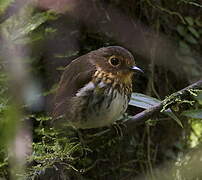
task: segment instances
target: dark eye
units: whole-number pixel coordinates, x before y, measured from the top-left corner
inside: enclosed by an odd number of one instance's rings
[[[109,63],[113,66],[118,66],[120,64],[120,60],[118,58],[114,57],[113,57],[109,59]]]

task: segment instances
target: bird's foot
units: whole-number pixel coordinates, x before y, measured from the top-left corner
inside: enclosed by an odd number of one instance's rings
[[[114,122],[114,124],[112,126],[115,130],[118,136],[123,137],[123,129],[127,127],[126,126],[123,122],[124,121],[117,121],[119,122]]]

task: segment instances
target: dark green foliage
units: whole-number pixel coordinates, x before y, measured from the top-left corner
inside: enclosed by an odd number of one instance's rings
[[[33,125],[33,152],[27,158],[26,171],[21,173],[28,179],[131,179],[138,177],[145,179],[182,179],[187,180],[201,178],[201,173],[193,170],[201,166],[196,160],[202,156],[199,152],[202,136],[201,120],[202,116],[202,104],[201,91],[190,91],[188,96],[177,98],[169,95],[201,78],[202,74],[201,54],[202,46],[202,22],[201,18],[202,6],[197,1],[185,0],[163,0],[157,1],[151,0],[135,1],[131,0],[89,1],[89,8],[85,13],[85,6],[76,11],[69,11],[62,13],[54,12],[41,7],[25,6],[15,13],[7,16],[6,12],[18,1],[4,0],[0,2],[0,15],[5,13],[4,20],[0,25],[2,42],[0,52],[0,177],[8,178],[12,166],[8,162],[9,157],[7,147],[14,137],[19,123],[31,118]],[[121,136],[122,125],[120,124],[111,129],[103,129],[82,131],[78,132],[70,128],[65,130],[55,129],[48,123],[52,120],[49,116],[52,107],[51,102],[61,73],[69,62],[80,55],[103,46],[121,45],[132,50],[135,56],[137,64],[144,69],[145,75],[135,75],[134,91],[139,93],[134,93],[128,112],[122,119],[126,120],[130,116],[135,114],[164,100],[164,110],[172,104],[171,109],[150,119],[143,125],[134,127],[134,132],[125,136]],[[35,78],[40,80],[42,91],[40,96],[44,97],[46,103],[40,112],[35,111],[24,104],[17,106],[11,90],[9,92],[9,83],[13,82],[8,80],[8,59],[4,52],[9,41],[18,49],[29,49],[27,54],[22,56],[24,63],[28,65],[26,70]],[[137,35],[130,30],[139,25],[137,21],[141,22],[140,30]],[[111,27],[123,22],[124,37],[121,30]],[[117,131],[117,135],[112,137],[107,135],[107,131]],[[156,36],[162,38],[162,42],[157,39],[152,41],[148,38]],[[119,19],[115,22],[111,22],[118,11]],[[163,164],[169,161],[175,162],[165,166],[165,171]],[[132,22],[133,26],[125,26],[127,21]],[[193,152],[185,155],[191,148]],[[25,118],[21,116],[25,112]]]

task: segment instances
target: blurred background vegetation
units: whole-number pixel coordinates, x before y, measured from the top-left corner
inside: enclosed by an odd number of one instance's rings
[[[174,119],[162,114],[157,115],[142,125],[134,127],[134,132],[124,136],[109,137],[104,135],[95,136],[91,134],[104,132],[96,129],[95,132],[83,132],[89,136],[84,138],[85,145],[81,144],[74,132],[69,131],[67,135],[57,131],[49,125],[52,102],[57,85],[64,67],[77,57],[97,48],[110,45],[120,45],[130,50],[134,55],[138,66],[144,69],[144,75],[135,74],[133,100],[124,118],[134,115],[162,100],[171,94],[202,78],[202,4],[200,0],[107,0],[29,0],[0,0],[0,7],[0,179],[135,179],[162,179],[191,180],[202,179],[202,152],[201,148],[202,138],[202,94],[199,90],[192,91],[189,96],[173,100],[172,108]],[[148,96],[144,96],[136,93],[141,93]]]

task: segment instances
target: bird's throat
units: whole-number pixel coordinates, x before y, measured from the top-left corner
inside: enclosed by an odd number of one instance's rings
[[[120,73],[114,74],[103,71],[96,71],[93,77],[93,82],[96,83],[100,83],[101,81],[106,84],[112,86],[116,89],[119,89],[117,90],[126,94],[131,94],[132,92],[132,73],[124,73],[126,74]]]

